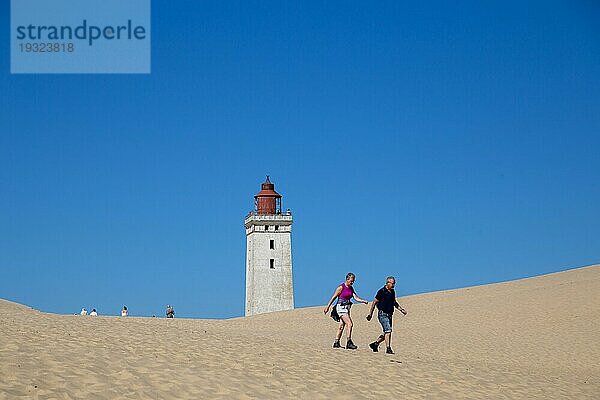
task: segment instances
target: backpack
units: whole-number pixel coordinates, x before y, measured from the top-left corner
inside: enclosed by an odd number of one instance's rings
[[[338,322],[340,321],[340,317],[337,312],[337,305],[334,305],[331,311],[330,315],[332,319],[336,322]]]

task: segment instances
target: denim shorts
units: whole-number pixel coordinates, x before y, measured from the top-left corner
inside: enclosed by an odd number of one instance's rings
[[[338,315],[350,314],[350,309],[352,305],[352,303],[341,305],[343,304],[336,304],[336,307],[335,305]]]
[[[379,310],[378,313],[378,318],[381,325],[384,333],[391,333],[392,331],[392,315]]]

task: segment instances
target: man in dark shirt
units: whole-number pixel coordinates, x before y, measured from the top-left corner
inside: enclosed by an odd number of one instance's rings
[[[174,318],[174,311],[173,307],[169,304],[170,305],[167,305],[166,313],[166,317],[169,318]]]
[[[382,343],[385,339],[386,345],[386,354],[394,354],[391,345],[392,320],[394,308],[396,308],[405,315],[407,315],[406,310],[401,307],[397,302],[394,288],[395,286],[395,279],[392,275],[386,278],[386,284],[377,293],[374,300],[371,305],[370,311],[366,318],[369,322],[371,320],[375,306],[378,308],[378,318],[383,330],[383,334],[379,336],[377,340],[369,345],[373,352],[377,352],[380,343]]]

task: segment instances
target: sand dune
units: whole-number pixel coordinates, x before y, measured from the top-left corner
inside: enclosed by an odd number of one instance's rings
[[[357,351],[330,348],[336,324],[317,307],[222,321],[208,320],[66,316],[43,313],[0,299],[0,399],[172,399],[273,399],[380,398],[415,399],[455,398],[484,399],[493,398],[600,399],[600,265],[516,281],[405,297],[399,301],[409,312],[408,316],[395,315],[394,354],[372,353],[366,345],[380,333],[377,321],[366,322],[367,305],[353,307],[355,325],[354,341],[360,346]]]

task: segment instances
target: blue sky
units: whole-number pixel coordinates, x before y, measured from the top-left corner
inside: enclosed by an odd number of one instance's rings
[[[357,273],[356,289],[361,296],[371,298],[389,273],[398,276],[397,290],[402,295],[516,279],[600,262],[600,6],[594,1],[405,2],[254,2],[152,2],[152,73],[148,75],[10,75],[8,1],[0,4],[0,199],[0,297],[56,313],[75,313],[82,307],[97,308],[101,314],[115,314],[126,303],[133,315],[163,315],[166,303],[174,304],[178,317],[225,318],[244,314],[245,244],[243,218],[253,205],[253,196],[268,173],[294,215],[293,252],[296,307],[324,304],[348,270]]]

